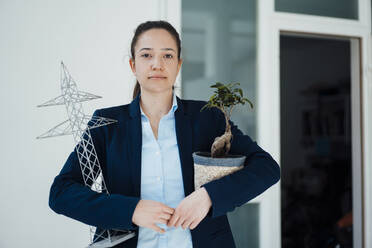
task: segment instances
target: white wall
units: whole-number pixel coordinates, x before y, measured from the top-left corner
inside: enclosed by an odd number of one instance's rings
[[[35,106],[60,94],[60,61],[63,60],[81,90],[103,96],[103,99],[93,101],[83,104],[85,112],[91,114],[95,108],[130,103],[134,80],[128,64],[129,46],[135,27],[141,22],[166,17],[171,21],[179,17],[179,10],[166,14],[169,8],[177,7],[177,4],[161,1],[139,0],[135,1],[121,0],[100,1],[96,0],[67,0],[61,1],[39,0],[0,0],[0,105],[2,110],[0,126],[1,133],[0,154],[1,161],[0,186],[1,209],[0,214],[0,247],[85,247],[89,240],[89,230],[88,226],[53,212],[48,206],[49,189],[53,179],[58,174],[74,145],[72,135],[36,141],[36,137],[67,118],[64,106],[41,108]]]

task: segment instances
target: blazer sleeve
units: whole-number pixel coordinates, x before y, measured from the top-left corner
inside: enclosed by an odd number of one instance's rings
[[[49,201],[49,207],[57,213],[74,219],[89,225],[105,229],[116,229],[123,230],[134,229],[139,227],[132,223],[132,216],[137,204],[140,199],[136,197],[130,197],[119,194],[115,194],[97,193],[84,184],[79,162],[76,151],[77,147],[75,147],[74,151],[70,154],[61,171],[55,178],[50,188]],[[95,128],[90,131],[94,145],[102,170],[104,170],[105,162],[104,158],[105,154],[104,137],[101,128]],[[100,117],[99,110],[96,110],[93,115]]]
[[[246,159],[244,164],[244,168],[236,172],[217,180],[212,181],[203,185],[211,198],[212,206],[207,216],[214,218],[225,214],[244,204],[259,195],[280,180],[280,168],[277,162],[272,158],[270,154],[265,151],[254,142],[252,140],[248,135],[244,135],[240,129],[230,120],[231,129],[233,137],[231,145],[230,154],[236,154],[245,155]],[[221,129],[223,134],[226,124],[220,115],[219,123],[224,123]]]

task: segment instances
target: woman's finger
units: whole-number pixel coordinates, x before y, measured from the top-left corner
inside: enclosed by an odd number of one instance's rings
[[[175,226],[175,224],[179,218],[179,216],[177,215],[172,215],[172,217],[169,222],[168,226]]]
[[[168,220],[173,216],[171,215],[166,213],[162,213],[164,214],[161,214],[159,218],[161,219]]]
[[[201,222],[197,219],[196,219],[191,223],[189,228],[191,229],[189,230],[192,230]]]
[[[189,227],[193,220],[191,219],[186,219],[182,225],[183,230],[184,229],[187,229]]]
[[[174,225],[176,227],[178,227],[182,225],[185,220],[186,219],[181,217],[179,218],[178,219]]]
[[[149,227],[159,233],[165,233],[165,230],[159,227],[155,224],[153,224]]]
[[[165,205],[164,205],[162,209],[162,212],[170,214],[173,214],[174,213],[174,209]]]
[[[163,219],[159,219],[155,222],[157,223],[161,223],[166,224],[169,222],[167,220]]]

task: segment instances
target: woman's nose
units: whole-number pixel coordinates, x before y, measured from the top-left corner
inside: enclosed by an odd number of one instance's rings
[[[152,69],[163,69],[163,60],[161,56],[154,56],[152,65]]]

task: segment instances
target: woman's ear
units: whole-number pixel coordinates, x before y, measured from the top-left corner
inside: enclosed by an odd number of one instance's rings
[[[130,66],[133,73],[135,74],[136,73],[135,66],[135,61],[131,58],[130,57],[129,62]]]
[[[177,69],[177,75],[182,65],[183,61],[184,60],[180,58],[178,62]]]

